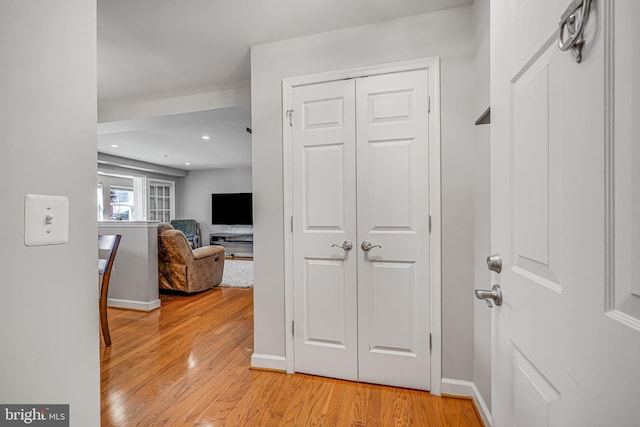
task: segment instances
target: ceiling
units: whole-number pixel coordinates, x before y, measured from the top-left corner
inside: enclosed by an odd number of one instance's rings
[[[251,135],[246,131],[250,124],[250,106],[242,106],[148,118],[104,123],[98,124],[98,151],[104,153],[133,159],[185,170],[197,170],[217,168],[246,167],[251,166]]]
[[[468,4],[474,0],[322,0],[98,0],[98,103],[109,103],[145,101],[249,86],[250,80],[250,46],[258,44],[366,24]],[[242,107],[121,122],[101,123],[98,130],[98,151],[188,170],[224,167],[247,166],[251,164],[250,135],[245,130],[250,124],[250,109]],[[200,138],[206,132],[212,137],[208,142]]]

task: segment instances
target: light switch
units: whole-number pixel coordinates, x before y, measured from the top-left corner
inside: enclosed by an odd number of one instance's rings
[[[64,244],[68,242],[69,220],[69,199],[65,196],[59,196],[27,194],[25,198],[25,246],[34,246]]]

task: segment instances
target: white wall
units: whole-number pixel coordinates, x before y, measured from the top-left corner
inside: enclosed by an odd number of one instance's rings
[[[3,228],[0,250],[1,277],[0,282],[0,402],[21,404],[70,403],[71,426],[96,426],[100,424],[100,392],[97,257],[96,184],[96,3],[79,0],[40,1],[36,0],[4,0],[0,17],[0,49],[2,60],[0,75],[0,124],[2,203],[0,218]],[[69,197],[69,242],[63,245],[30,247],[24,245],[24,198],[27,193],[62,195]]]
[[[182,179],[182,218],[195,219],[200,223],[202,236],[204,245],[208,243],[208,234],[215,231],[211,223],[211,193],[252,192],[252,169],[249,167],[242,168],[234,168],[190,171],[188,175]]]
[[[443,279],[443,377],[473,380],[473,243],[472,239],[473,165],[475,150],[472,103],[473,99],[473,21],[471,6],[453,9],[256,46],[252,48],[252,98],[255,284],[254,293],[255,354],[283,356],[285,351],[283,244],[283,192],[281,79],[288,77],[439,55],[441,59],[442,129],[442,155]]]
[[[491,289],[491,276],[486,264],[486,258],[490,252],[490,125],[480,125],[475,128],[476,135],[475,154],[474,221],[474,287],[480,289]],[[489,92],[489,0],[476,0],[473,6],[475,29],[475,78],[474,117],[479,117],[489,106],[490,97]],[[473,360],[474,382],[480,393],[482,399],[490,411],[491,407],[491,311],[483,301],[475,300],[474,307],[474,333]]]

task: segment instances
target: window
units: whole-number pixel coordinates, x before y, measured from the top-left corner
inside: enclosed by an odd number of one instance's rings
[[[138,221],[155,221],[168,222],[175,218],[175,181],[155,179],[144,176],[130,176],[108,173],[98,171],[97,199],[98,221],[109,220]]]
[[[174,218],[175,203],[174,198],[174,183],[169,181],[149,180],[149,187],[148,219],[153,221],[168,222]]]
[[[134,200],[133,188],[110,186],[110,220],[129,220],[133,218]]]

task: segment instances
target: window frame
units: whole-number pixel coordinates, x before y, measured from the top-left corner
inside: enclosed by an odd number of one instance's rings
[[[173,181],[153,178],[149,178],[147,182],[147,219],[151,221],[169,222],[175,218],[175,182]],[[168,189],[168,195],[162,194],[157,194],[157,188]],[[162,207],[158,207],[160,201],[162,201]],[[169,207],[165,207],[167,199]]]
[[[120,207],[128,207],[129,211],[128,219],[121,219],[124,221],[129,221],[133,220],[135,213],[136,208],[134,188],[122,185],[109,185],[109,199],[110,203],[109,208],[109,219],[113,219],[112,217],[113,213],[114,215],[113,208],[117,206]],[[113,203],[111,200],[111,193],[117,191],[123,191],[131,193],[129,203]]]

